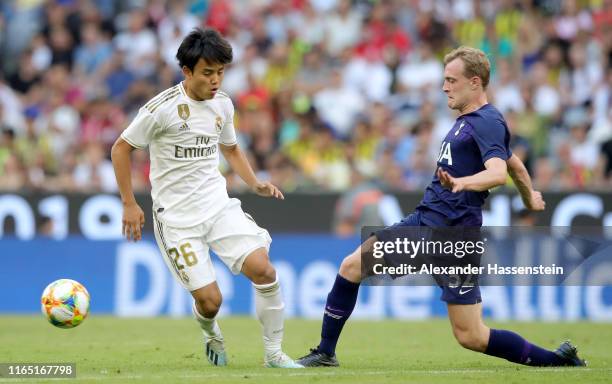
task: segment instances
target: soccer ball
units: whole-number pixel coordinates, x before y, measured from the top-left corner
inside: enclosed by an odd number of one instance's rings
[[[61,279],[53,282],[48,285],[43,292],[41,299],[41,308],[42,312],[50,323],[59,328],[72,328],[78,326],[87,316],[89,312],[90,296],[88,292],[84,286],[76,281],[68,279]]]

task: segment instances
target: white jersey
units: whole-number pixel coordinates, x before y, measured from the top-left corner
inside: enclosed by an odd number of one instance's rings
[[[229,201],[225,179],[219,171],[219,151],[218,144],[233,145],[237,142],[233,123],[234,107],[228,96],[218,91],[213,99],[202,101],[196,101],[187,96],[183,84],[179,84],[160,93],[140,109],[136,117],[120,136],[133,147],[140,148],[149,147],[151,163],[150,178],[152,189],[153,208],[159,218],[169,225],[176,227],[191,227],[204,222],[216,215]]]

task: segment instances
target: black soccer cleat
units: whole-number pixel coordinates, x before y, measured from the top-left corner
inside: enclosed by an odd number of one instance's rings
[[[553,352],[564,361],[564,366],[580,366],[585,367],[587,364],[585,360],[579,358],[577,348],[568,340],[566,340]]]
[[[310,353],[300,358],[296,362],[300,364],[305,367],[338,367],[339,363],[335,355],[329,355],[321,351],[317,348],[310,349]]]

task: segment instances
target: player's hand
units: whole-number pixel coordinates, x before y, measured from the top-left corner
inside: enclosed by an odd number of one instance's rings
[[[526,208],[533,211],[543,211],[545,208],[546,203],[545,202],[540,191],[538,191],[532,190],[529,197],[528,201],[524,201]]]
[[[132,240],[137,241],[141,239],[142,235],[142,230],[145,221],[144,217],[144,213],[137,203],[133,201],[133,203],[124,204],[122,223],[122,235],[125,236],[128,241],[132,239]]]
[[[260,196],[267,197],[273,197],[279,199],[284,200],[284,196],[280,190],[275,186],[269,182],[257,182],[252,188],[254,192]]]
[[[465,186],[459,178],[452,177],[449,173],[445,171],[441,168],[438,168],[436,172],[437,176],[441,183],[444,188],[449,189],[454,193],[460,192],[464,190]]]

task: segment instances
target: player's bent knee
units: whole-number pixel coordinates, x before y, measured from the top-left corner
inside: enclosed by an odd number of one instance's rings
[[[348,280],[356,283],[361,281],[361,257],[359,249],[357,250],[350,255],[344,258],[341,264],[339,272],[340,275]]]
[[[217,313],[218,313],[222,303],[222,295],[214,295],[210,297],[204,297],[195,299],[197,309],[200,314],[207,318],[211,318],[215,317]]]
[[[242,267],[242,273],[247,277],[255,284],[260,285],[273,283],[276,279],[276,271],[271,263],[267,252],[264,248],[260,248],[248,255]]]
[[[215,284],[210,285],[192,292],[196,307],[199,313],[205,317],[209,318],[213,318],[218,312],[221,306],[222,302],[222,297],[221,292]]]
[[[254,284],[268,284],[273,283],[276,279],[276,272],[274,268],[269,261],[265,266],[255,272],[251,279]]]
[[[268,284],[272,283],[276,281],[276,272],[273,266],[267,258],[265,261],[258,264],[249,269],[247,276],[254,284],[260,285],[263,284]]]
[[[453,332],[456,339],[459,344],[463,347],[467,349],[480,352],[484,352],[487,347],[487,342],[486,338],[482,337],[481,332],[476,332],[472,330],[458,329],[454,329]]]

